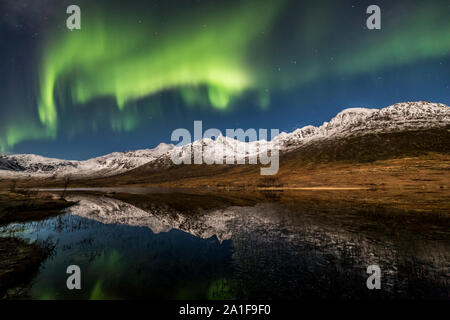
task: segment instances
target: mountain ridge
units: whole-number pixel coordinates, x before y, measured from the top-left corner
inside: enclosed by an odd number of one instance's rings
[[[300,152],[308,153],[308,146],[312,146],[310,150],[338,141],[349,141],[355,138],[399,134],[410,132],[419,136],[421,132],[439,130],[439,134],[446,134],[450,125],[450,108],[442,103],[419,102],[402,102],[380,109],[354,108],[344,109],[329,121],[317,127],[309,125],[295,130],[289,133],[282,132],[267,143],[269,149],[278,144],[281,153]],[[212,163],[227,155],[233,155],[237,159],[247,159],[262,152],[261,146],[265,144],[265,140],[246,142],[239,141],[229,137],[219,136],[215,140],[206,138],[194,142],[181,147],[163,143],[159,144],[156,148],[122,152],[117,152],[83,161],[62,160],[29,154],[21,155],[0,155],[0,176],[16,177],[37,175],[51,177],[71,176],[78,177],[105,177],[119,175],[129,172],[141,167],[149,167],[155,170],[172,166],[171,157],[174,152],[180,152],[201,144],[203,148],[203,157],[206,162]]]

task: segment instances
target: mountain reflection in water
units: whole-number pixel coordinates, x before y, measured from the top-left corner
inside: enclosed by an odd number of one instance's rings
[[[419,233],[400,227],[394,231],[383,224],[372,219],[358,219],[344,214],[334,213],[306,212],[302,209],[277,203],[261,203],[244,206],[229,206],[217,208],[181,210],[167,204],[150,202],[140,206],[108,197],[87,194],[70,196],[68,200],[78,202],[66,214],[43,221],[11,225],[0,228],[0,232],[51,243],[54,247],[53,254],[44,263],[39,273],[30,286],[19,291],[16,296],[43,299],[110,299],[133,298],[172,299],[223,299],[246,298],[274,299],[317,298],[449,298],[450,242],[448,233]],[[66,267],[72,264],[80,265],[82,272],[82,291],[69,291],[66,287]],[[382,290],[368,290],[366,286],[366,268],[373,264],[380,265],[382,272]]]

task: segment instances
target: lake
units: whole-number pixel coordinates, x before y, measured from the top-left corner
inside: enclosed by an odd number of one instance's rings
[[[16,290],[15,298],[50,299],[289,299],[332,298],[349,299],[431,298],[450,299],[450,233],[447,227],[430,224],[410,224],[368,215],[362,215],[346,209],[334,210],[319,207],[309,208],[298,204],[279,202],[275,196],[267,201],[236,204],[232,201],[214,205],[210,197],[202,197],[193,204],[191,198],[186,199],[186,205],[173,205],[173,201],[155,201],[144,198],[118,201],[114,196],[72,192],[67,199],[78,203],[59,216],[35,222],[10,224],[0,228],[0,235],[9,235],[40,242],[52,248],[52,253],[44,262],[34,280],[27,286]],[[81,290],[68,290],[66,285],[68,265],[78,265],[81,269]],[[369,290],[366,285],[367,269],[371,265],[379,265],[381,272],[381,290]],[[168,195],[179,203],[183,203],[183,194]]]

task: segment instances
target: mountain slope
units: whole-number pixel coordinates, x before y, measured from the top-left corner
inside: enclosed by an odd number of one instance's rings
[[[297,130],[291,133],[282,133],[274,139],[271,143],[277,142],[280,147],[280,169],[287,168],[294,168],[308,164],[314,164],[327,163],[331,161],[347,161],[355,163],[404,157],[414,157],[424,155],[431,152],[450,154],[450,108],[442,104],[422,102],[397,104],[380,110],[358,108],[347,109],[339,113],[335,118],[319,127],[308,126]],[[206,177],[215,177],[219,179],[223,176],[241,175],[245,172],[250,172],[259,175],[259,165],[238,166],[228,165],[173,165],[170,158],[170,154],[166,154],[161,157],[140,167],[118,176],[118,180],[136,183],[161,183],[183,179]],[[244,143],[227,138],[214,140],[204,139],[200,141],[204,146],[204,154],[209,155],[213,147],[218,148],[220,144],[227,143],[224,149],[230,149],[229,145],[235,141],[235,146],[241,148]],[[246,150],[255,150],[251,143],[247,143],[250,147]],[[252,151],[240,156],[248,156]],[[189,145],[182,148],[192,147]]]
[[[330,122],[325,122],[321,127],[308,126],[297,130],[289,134],[281,133],[279,139],[282,150],[291,149],[318,140],[326,140],[370,134],[390,133],[397,132],[426,130],[436,128],[444,128],[450,125],[450,108],[443,104],[420,101],[418,102],[410,102],[400,103],[381,109],[350,108],[342,111],[335,116]]]
[[[0,155],[0,175],[19,176],[24,175],[55,176],[55,177],[68,175],[80,178],[92,176],[108,176],[118,174],[132,169],[154,160],[162,155],[171,151],[175,146],[162,143],[155,148],[133,151],[111,153],[107,155],[83,161],[75,161],[55,159],[30,154],[16,155]]]
[[[277,145],[280,149],[281,159],[280,166],[294,167],[303,163],[322,163],[332,161],[347,161],[360,162],[409,156],[418,156],[431,152],[450,153],[450,108],[443,104],[420,101],[400,103],[381,109],[351,108],[338,113],[330,122],[325,122],[321,127],[307,126],[288,133],[283,132],[266,144],[269,149]],[[60,177],[69,175],[77,179],[95,178],[98,183],[115,180],[144,183],[158,183],[173,180],[205,176],[214,176],[245,171],[256,172],[260,170],[258,165],[241,166],[225,165],[175,165],[172,160],[172,154],[194,149],[201,146],[203,150],[203,162],[210,163],[222,160],[228,155],[248,162],[249,157],[256,156],[265,151],[266,141],[241,142],[229,137],[220,136],[214,140],[205,138],[181,147],[161,143],[157,148],[120,153],[115,153],[85,161],[72,161],[46,158],[34,155],[0,155],[0,176],[35,176]]]

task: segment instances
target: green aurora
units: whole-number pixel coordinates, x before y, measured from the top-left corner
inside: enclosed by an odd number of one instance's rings
[[[252,91],[262,111],[271,109],[271,92],[283,92],[328,78],[369,74],[380,70],[411,65],[419,61],[449,57],[450,53],[450,19],[445,19],[438,5],[428,2],[388,15],[383,16],[382,31],[367,31],[361,36],[366,16],[362,11],[360,19],[344,20],[346,9],[329,0],[321,5],[306,2],[303,10],[294,13],[292,1],[251,1],[229,2],[233,5],[203,6],[189,11],[177,10],[161,18],[156,10],[141,14],[133,7],[119,11],[114,5],[109,10],[82,2],[82,29],[71,32],[60,24],[50,32],[40,46],[37,70],[38,88],[35,104],[37,119],[32,113],[3,121],[0,131],[0,152],[10,151],[19,142],[38,139],[56,139],[61,133],[61,112],[68,108],[79,108],[99,99],[116,104],[98,112],[90,123],[90,129],[95,133],[98,123],[107,120],[112,131],[132,131],[140,126],[143,118],[135,103],[141,99],[155,97],[161,92],[171,91],[178,94],[187,107],[211,107],[222,113],[235,108],[235,101]],[[72,119],[73,125],[66,128],[66,134],[75,136],[86,128],[84,119]],[[146,114],[158,115],[158,108],[171,108],[150,102]],[[290,28],[289,35],[280,25]]]
[[[39,108],[39,116],[42,123],[52,130],[57,124],[57,108],[54,97],[56,84],[59,79],[74,76],[68,81],[73,103],[82,104],[96,97],[113,96],[119,108],[123,109],[128,102],[165,90],[183,87],[187,101],[194,103],[195,94],[188,89],[206,85],[209,101],[214,108],[226,108],[233,96],[253,86],[255,81],[246,61],[246,54],[256,35],[265,30],[277,11],[274,2],[263,11],[257,10],[254,2],[249,5],[211,16],[190,18],[196,23],[180,23],[178,19],[159,35],[160,28],[151,24],[152,19],[139,22],[113,16],[105,18],[94,14],[83,18],[83,30],[71,32],[64,31],[49,42],[44,52],[41,74],[41,84]]]

